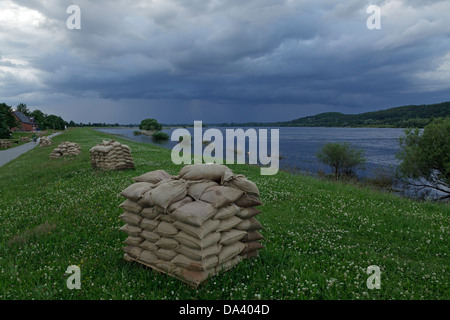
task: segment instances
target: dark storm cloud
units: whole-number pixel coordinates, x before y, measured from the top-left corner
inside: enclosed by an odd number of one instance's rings
[[[122,100],[127,111],[133,104],[135,113],[142,112],[146,101],[153,106],[160,104],[167,113],[160,113],[167,123],[178,109],[191,119],[196,113],[214,121],[229,117],[226,121],[232,121],[233,111],[240,110],[243,120],[253,120],[258,113],[259,121],[271,121],[275,117],[269,111],[274,109],[283,110],[275,116],[286,119],[324,111],[359,112],[404,104],[438,102],[449,93],[450,47],[447,13],[450,9],[449,1],[364,1],[356,0],[338,1],[221,0],[202,1],[161,0],[145,1],[62,1],[17,0],[5,2],[0,8],[10,20],[0,20],[2,47],[0,51],[0,94],[10,100],[38,101],[43,105],[74,106],[70,99],[97,99],[103,110],[109,100],[118,110]],[[366,26],[367,14],[366,9],[369,4],[379,5],[382,10],[382,30],[368,30]],[[81,30],[67,30],[66,25],[66,7],[74,3],[82,9]]]

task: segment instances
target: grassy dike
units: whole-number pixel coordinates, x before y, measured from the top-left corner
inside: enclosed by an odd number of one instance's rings
[[[157,273],[138,264],[124,261],[122,248],[126,235],[118,230],[124,223],[118,217],[123,211],[118,206],[124,199],[117,194],[132,183],[132,177],[157,169],[164,169],[172,174],[177,174],[181,166],[174,165],[170,158],[170,150],[146,144],[133,142],[88,129],[74,129],[55,137],[53,146],[45,148],[38,147],[0,168],[0,299],[449,299],[449,248],[448,243],[450,207],[442,204],[418,202],[363,188],[280,172],[274,176],[260,176],[258,167],[246,165],[232,165],[233,172],[244,174],[259,186],[264,205],[259,208],[264,212],[256,217],[265,228],[261,232],[265,237],[265,248],[257,259],[245,261],[226,273],[217,276],[196,290],[173,278]],[[89,149],[103,140],[111,137],[131,147],[136,169],[122,172],[96,172],[91,169]],[[50,151],[62,141],[76,142],[82,147],[82,154],[75,158],[49,160]],[[65,272],[69,265],[78,265],[81,270],[81,289],[69,290],[66,285],[67,276]],[[368,290],[366,270],[372,264],[381,268],[381,289]]]

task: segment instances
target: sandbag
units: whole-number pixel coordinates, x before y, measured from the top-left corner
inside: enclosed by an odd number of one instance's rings
[[[156,243],[161,237],[160,235],[155,232],[146,230],[143,230],[140,235],[145,239],[153,243]]]
[[[127,199],[118,206],[120,207],[126,211],[133,213],[138,214],[142,211],[142,207],[137,203],[128,199]]]
[[[125,189],[121,192],[120,191],[120,195],[131,200],[135,202],[138,202],[141,198],[143,194],[152,189],[156,185],[146,182],[138,182],[131,185]]]
[[[224,165],[218,164],[195,164],[191,165],[188,165],[182,168],[179,173],[177,177],[188,180],[209,180],[219,182],[221,181],[223,173],[229,168]]]
[[[153,219],[143,218],[140,222],[139,227],[146,230],[150,231],[154,231],[159,224],[161,222]]]
[[[259,199],[252,195],[248,194],[244,194],[235,202],[235,206],[236,205],[243,208],[253,207],[261,205],[262,203]]]
[[[226,246],[226,245],[223,246],[218,256],[219,260],[219,264],[221,264],[232,258],[240,253],[246,246],[244,243],[238,241],[230,245]]]
[[[220,234],[220,238],[219,243],[225,245],[231,245],[236,242],[238,241],[242,242],[241,238],[242,239],[247,235],[247,231],[233,229],[228,231],[222,232]]]
[[[227,206],[238,200],[244,193],[242,190],[236,189],[231,187],[221,186],[213,186],[204,191],[204,192],[200,198],[200,200],[210,203],[216,208]]]
[[[139,214],[137,214],[126,211],[127,212],[125,212],[119,216],[121,220],[132,226],[139,226],[140,222],[141,222],[142,218]]]
[[[161,221],[157,226],[154,231],[154,232],[163,237],[169,238],[173,238],[178,232],[178,230],[174,225],[164,221]]]
[[[147,250],[151,252],[156,252],[159,248],[156,244],[148,240],[144,240],[139,246],[141,248],[145,250]]]
[[[245,235],[241,240],[241,242],[245,242],[243,243],[249,242],[263,240],[265,239],[263,235],[261,235],[257,230],[247,231],[246,237]]]
[[[217,244],[201,250],[195,249],[194,249],[181,245],[178,247],[174,249],[174,251],[187,257],[197,261],[205,260],[211,257],[216,256],[221,252],[222,246],[223,245]]]
[[[141,253],[143,250],[141,248],[134,246],[127,246],[123,248],[123,249],[128,255],[136,259],[138,259],[140,257]]]
[[[119,230],[123,232],[124,232],[130,236],[136,237],[140,236],[142,229],[138,227],[129,225],[130,224],[126,224],[119,229]]]
[[[138,246],[145,240],[138,236],[139,237],[132,236],[128,236],[124,242],[126,244],[132,246]]]
[[[242,250],[240,254],[243,255],[250,253],[250,252],[259,250],[264,248],[264,247],[260,242],[256,241],[254,241],[246,243],[246,247]]]
[[[218,228],[217,227],[217,232],[227,231],[230,230],[242,222],[242,219],[241,219],[236,216],[232,216],[232,217],[225,219],[220,220],[220,224]]]
[[[167,208],[167,212],[171,213],[176,210],[187,204],[192,202],[193,200],[190,196],[186,196],[186,197],[180,200],[173,203]]]
[[[259,190],[255,183],[249,180],[243,175],[238,174],[233,176],[226,181],[223,185],[228,186],[239,189],[246,193],[253,195],[254,195],[259,198],[260,196]]]
[[[165,261],[171,261],[177,254],[175,251],[166,249],[160,248],[155,253],[158,258]]]
[[[171,179],[171,175],[164,170],[156,170],[154,171],[148,172],[137,177],[131,178],[135,181],[140,182],[148,182],[154,184],[156,184],[164,180]]]
[[[207,181],[202,181],[195,183],[191,183],[188,188],[187,193],[187,194],[195,200],[199,200],[200,198],[206,190],[210,187],[214,186],[218,186],[220,185],[216,182],[212,181],[209,181],[205,180]]]
[[[214,217],[214,219],[220,220],[229,218],[237,214],[240,210],[241,209],[234,204],[230,204],[232,205],[222,207],[218,209]]]
[[[201,201],[194,201],[183,206],[179,208],[169,215],[175,219],[175,220],[190,224],[194,226],[202,226],[204,222],[214,216],[217,210],[209,203]]]
[[[164,183],[161,183],[151,191],[151,195],[152,199],[156,206],[158,206],[164,209],[168,209],[169,205],[184,198],[187,194],[187,185],[186,181],[182,180],[171,180]]]
[[[249,218],[251,219],[243,219],[239,224],[235,226],[236,229],[241,230],[249,231],[258,230],[263,228],[261,224],[254,218]]]
[[[172,250],[178,247],[180,244],[177,240],[169,238],[163,237],[162,236],[155,244],[155,245],[161,248],[169,250]]]
[[[209,234],[202,239],[199,239],[191,235],[190,235],[183,231],[180,231],[176,236],[175,234],[174,239],[178,241],[180,244],[184,245],[189,248],[201,250],[211,246],[218,243],[221,237],[221,233],[217,232],[213,232]]]
[[[248,219],[257,215],[261,213],[261,212],[262,211],[252,207],[247,207],[249,208],[243,208],[239,210],[240,211],[236,213],[236,216],[242,219]]]
[[[139,258],[139,260],[143,261],[143,262],[151,265],[155,264],[158,260],[158,258],[154,252],[151,252],[147,250],[143,250],[140,255]]]
[[[174,222],[173,225],[178,229],[187,233],[188,234],[193,236],[199,239],[203,239],[209,234],[216,231],[220,224],[220,220],[208,220],[200,227],[178,221]]]
[[[182,254],[178,254],[172,261],[172,263],[173,263],[179,267],[183,268],[187,270],[196,271],[205,271],[213,268],[217,266],[218,264],[218,258],[217,256],[213,256],[207,259],[199,261],[191,259],[187,257]]]

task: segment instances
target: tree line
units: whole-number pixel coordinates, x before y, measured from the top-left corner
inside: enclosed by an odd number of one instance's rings
[[[63,119],[59,116],[51,114],[46,114],[38,109],[32,111],[28,108],[26,104],[21,103],[15,107],[15,110],[24,113],[26,116],[34,118],[35,123],[37,124],[40,130],[54,129],[55,130],[64,130],[68,123]],[[13,107],[4,103],[0,103],[0,138],[10,138],[10,129],[19,125],[17,120],[12,113],[13,111]]]

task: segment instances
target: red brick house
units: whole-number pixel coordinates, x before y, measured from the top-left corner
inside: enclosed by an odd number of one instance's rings
[[[16,119],[19,125],[20,126],[11,128],[11,131],[33,131],[38,130],[38,126],[34,120],[34,119],[27,116],[23,113],[18,111],[14,111],[12,112]]]

